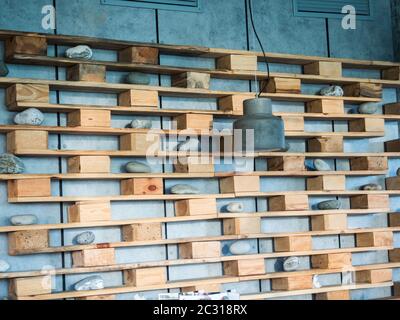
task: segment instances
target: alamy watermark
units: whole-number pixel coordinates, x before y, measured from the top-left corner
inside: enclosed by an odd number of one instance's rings
[[[350,5],[347,5],[342,8],[342,14],[346,14],[345,15],[342,19],[342,23],[341,24],[343,29],[346,30],[350,30],[348,29],[355,30],[356,28],[356,10],[354,6]]]
[[[41,12],[44,16],[42,18],[42,28],[45,30],[55,30],[56,28],[56,10],[54,6],[50,5],[45,5],[47,6],[43,6]]]

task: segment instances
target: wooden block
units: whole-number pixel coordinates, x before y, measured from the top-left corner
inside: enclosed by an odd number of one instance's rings
[[[210,74],[206,73],[192,72],[185,72],[177,74],[173,74],[171,78],[171,86],[174,87],[192,88],[205,89],[209,89],[210,85]]]
[[[217,209],[216,198],[209,198],[207,199],[191,199],[175,201],[175,212],[176,216],[185,216],[206,215],[217,215]]]
[[[385,148],[386,152],[400,152],[400,139],[395,139],[397,140],[386,141],[385,144]]]
[[[393,115],[400,115],[400,103],[396,102],[395,103],[391,103],[387,104],[384,105],[384,114]]]
[[[311,113],[335,114],[344,114],[344,101],[342,100],[336,100],[321,99],[312,101],[306,103],[306,112]]]
[[[221,57],[216,60],[216,65],[217,69],[223,69],[237,71],[257,71],[258,69],[258,65],[257,56],[251,55],[228,55]]]
[[[356,283],[368,283],[372,284],[377,283],[391,282],[392,280],[392,269],[381,269],[377,270],[368,270],[356,271]]]
[[[126,225],[122,227],[122,237],[123,241],[131,242],[136,241],[141,241],[162,240],[162,227],[161,223],[136,223],[138,224]]]
[[[98,127],[111,128],[111,111],[107,110],[82,109],[81,109],[79,110],[68,113],[67,120],[67,125],[70,127]]]
[[[261,231],[261,219],[258,217],[247,217],[245,218],[239,218],[223,219],[223,225],[224,235],[238,235],[255,234],[259,234]]]
[[[34,179],[28,179],[8,180],[8,198],[33,197],[51,197],[51,178],[36,178]]]
[[[395,282],[394,285],[394,296],[396,297],[400,297],[400,282]]]
[[[298,290],[312,289],[313,287],[312,275],[303,275],[299,276],[294,276],[282,278],[279,278],[271,279],[272,289],[273,290],[289,291]]]
[[[312,224],[312,230],[315,231],[319,231],[340,230],[346,230],[347,228],[347,216],[344,214],[331,214],[333,215],[328,215],[312,216],[311,220]]]
[[[265,263],[264,259],[253,259],[249,260],[242,260],[228,261],[223,263],[224,269],[224,276],[239,276],[260,275],[266,273]]]
[[[83,202],[78,202],[68,208],[68,222],[71,223],[88,222],[103,221],[107,221],[111,220],[111,206],[109,201],[85,201]]]
[[[175,116],[173,121],[176,121],[176,126],[177,130],[196,129],[209,130],[213,128],[213,116],[211,115],[195,114],[184,114],[176,117]]]
[[[110,169],[111,161],[109,156],[77,156],[68,158],[67,162],[68,168],[68,173],[110,173]]]
[[[356,241],[357,247],[380,247],[393,246],[393,233],[389,231],[379,231],[375,232],[370,232],[360,233],[356,234]]]
[[[158,267],[156,268],[146,268],[140,269],[124,270],[124,281],[125,285],[138,287],[165,284],[167,280],[166,277],[166,267]]]
[[[321,176],[310,178],[307,179],[307,190],[314,191],[312,190],[321,191],[344,191],[346,188],[346,177],[343,175],[331,175],[327,176]]]
[[[106,266],[115,264],[115,248],[105,248],[103,249],[90,249],[79,251],[74,251],[72,254],[73,263],[73,267],[87,267]]]
[[[201,284],[187,287],[181,288],[181,292],[185,293],[192,292],[196,292],[203,291],[208,293],[221,292],[221,285],[218,283],[208,283],[206,284]]]
[[[283,156],[285,157],[280,157],[268,158],[267,161],[268,167],[268,171],[304,171],[306,170],[305,165],[305,157],[303,156]]]
[[[24,231],[17,231],[8,233],[8,239],[9,255],[15,255],[19,253],[30,252],[34,252],[37,250],[44,249],[49,247],[49,235],[48,230],[28,230]]]
[[[334,77],[342,77],[342,63],[340,62],[318,61],[303,65],[305,75],[306,74],[319,75],[323,76]]]
[[[118,99],[118,105],[120,106],[137,107],[141,107],[158,108],[159,102],[159,97],[157,91],[138,90],[130,89],[132,90],[125,91],[119,94]]]
[[[389,196],[387,195],[377,195],[370,194],[366,195],[361,195],[350,197],[350,203],[351,209],[370,209],[385,208],[389,208],[390,206]]]
[[[313,268],[326,269],[339,269],[349,267],[353,266],[352,265],[352,254],[350,253],[331,253],[333,254],[329,254],[315,255],[311,257],[312,266]]]
[[[349,131],[352,132],[384,132],[385,130],[385,123],[384,119],[365,118],[363,119],[358,119],[349,121]]]
[[[129,179],[121,180],[121,195],[161,195],[164,193],[163,180],[162,178],[133,178]]]
[[[10,107],[11,106],[15,106],[16,103],[21,102],[49,103],[49,94],[50,90],[48,85],[36,84],[15,84],[10,86],[6,90],[6,105]]]
[[[188,157],[184,159],[177,158],[177,162],[178,161],[174,166],[174,172],[179,173],[214,173],[214,168],[213,159],[208,157]],[[183,160],[185,161],[180,161]]]
[[[67,81],[77,81],[98,82],[106,82],[106,65],[83,64],[77,64],[73,66],[68,68],[67,67],[67,72],[66,77]]]
[[[221,253],[221,243],[218,241],[210,241],[208,242],[194,242],[184,243],[179,245],[179,255],[180,259],[194,259],[209,258],[213,258],[220,257]]]
[[[12,60],[13,55],[17,54],[26,55],[47,56],[47,42],[46,37],[42,36],[25,36],[20,35],[10,38],[6,39],[5,46],[5,54],[6,60]]]
[[[229,177],[223,178],[219,180],[220,190],[221,193],[233,193],[254,192],[260,192],[260,176],[233,176]]]
[[[389,253],[389,261],[392,262],[400,262],[400,248],[396,248],[388,251]]]
[[[339,291],[335,291],[319,293],[315,294],[316,300],[350,300],[350,294],[349,290],[343,290]]]
[[[396,213],[398,212],[394,213],[390,213],[389,216],[389,226],[392,227],[396,227],[400,226],[400,213]]]
[[[48,149],[48,132],[46,131],[21,130],[12,131],[7,134],[7,152],[15,154],[28,150],[34,150],[39,151],[39,150],[43,151]]]
[[[218,106],[219,110],[225,111],[229,111],[236,115],[243,115],[243,105],[244,101],[251,98],[250,96],[246,95],[232,95],[221,98],[218,99]]]
[[[380,84],[366,83],[358,83],[354,84],[350,84],[343,87],[344,92],[344,96],[353,97],[363,97],[378,98],[382,98],[382,85]]]
[[[119,51],[118,56],[118,62],[130,63],[145,64],[150,64],[157,65],[159,58],[159,49],[157,48],[141,46],[133,46]]]
[[[296,94],[301,94],[301,80],[299,79],[281,78],[271,78],[268,82],[268,83],[265,89],[267,93],[277,93]],[[264,83],[262,83],[262,86],[264,86]]]
[[[338,136],[336,137],[323,137],[313,138],[308,140],[308,151],[311,152],[343,152],[344,148],[343,143],[343,138],[342,136]]]
[[[308,196],[299,194],[300,195],[286,195],[270,197],[268,200],[268,207],[269,211],[284,211],[309,210],[309,207]]]
[[[355,171],[356,170],[387,170],[388,168],[388,161],[387,157],[381,157],[377,156],[379,157],[363,157],[351,158],[350,161],[350,166],[351,170]]]
[[[45,294],[50,294],[52,290],[51,276],[45,276],[41,276],[22,278],[18,278],[10,279],[9,287],[9,291],[10,295],[18,297],[22,297],[38,295]]]
[[[285,116],[281,118],[284,121],[284,125],[285,131],[291,131],[304,132],[305,127],[304,126],[304,117],[294,117],[290,116],[290,117]]]
[[[104,300],[116,300],[116,295],[97,295],[95,296],[80,297],[74,299],[76,300],[93,300],[97,301]]]
[[[387,69],[383,69],[381,72],[381,78],[385,80],[392,80],[397,81],[395,80],[400,80],[400,67],[398,66],[394,66],[396,67],[391,67]]]
[[[159,134],[147,133],[131,133],[133,134],[128,134],[120,136],[120,151],[133,151],[147,153],[149,149],[155,152],[161,150],[161,140]]]
[[[400,190],[400,178],[399,176],[396,176],[392,177],[386,178],[386,190]]]
[[[278,237],[274,238],[274,244],[275,252],[285,252],[304,251],[308,251],[312,250],[312,237],[310,236],[288,236],[286,237]]]

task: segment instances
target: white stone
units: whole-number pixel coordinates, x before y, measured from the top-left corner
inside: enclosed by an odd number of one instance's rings
[[[336,96],[340,97],[344,95],[344,93],[343,89],[339,86],[328,86],[330,87],[326,87],[320,90],[320,95],[325,96]]]
[[[38,219],[37,216],[33,215],[17,215],[10,218],[10,220],[11,224],[15,226],[24,225],[34,225],[38,223]]]
[[[77,291],[96,290],[105,288],[104,287],[104,281],[102,277],[100,276],[93,276],[86,278],[78,282],[74,285],[74,289]]]
[[[283,267],[284,271],[288,272],[297,270],[299,266],[300,262],[298,257],[294,256],[295,257],[290,257],[284,260]]]
[[[198,139],[192,138],[190,139],[180,143],[177,145],[177,149],[178,151],[187,152],[194,152],[198,151],[200,146],[200,142]]]
[[[323,287],[322,286],[319,281],[319,277],[318,275],[314,275],[313,278],[313,288],[317,288],[316,289]]]
[[[42,124],[44,120],[44,116],[42,112],[39,110],[35,108],[29,108],[15,115],[14,119],[14,123],[20,125],[27,125],[38,126]]]
[[[152,121],[150,120],[134,119],[136,120],[131,121],[130,125],[129,123],[129,128],[140,129],[148,129],[152,128]]]
[[[65,54],[67,58],[76,59],[81,59],[88,60],[92,58],[93,54],[92,50],[89,46],[85,45],[78,45],[78,46],[71,48],[68,49]]]
[[[251,249],[251,246],[249,242],[247,241],[237,241],[230,245],[229,250],[232,255],[241,255],[249,253]]]
[[[4,260],[0,260],[0,273],[3,272],[5,272],[9,270],[10,268],[10,266],[8,262]]]
[[[180,184],[173,186],[171,189],[171,193],[174,194],[198,194],[200,193],[198,189],[190,185],[184,184]]]
[[[316,171],[330,171],[331,169],[328,163],[321,159],[315,159],[313,162],[314,167]]]
[[[243,203],[239,202],[232,202],[227,205],[226,210],[230,213],[240,213],[244,211],[244,207]]]

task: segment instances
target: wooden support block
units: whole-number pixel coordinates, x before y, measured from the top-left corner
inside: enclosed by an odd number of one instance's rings
[[[217,208],[216,199],[209,198],[207,199],[191,199],[175,201],[175,212],[176,216],[185,216],[206,215],[217,215]]]
[[[282,278],[279,278],[271,279],[272,286],[272,290],[290,291],[297,290],[313,289],[313,284],[312,275],[302,275],[300,276],[294,276]]]
[[[243,115],[243,105],[244,101],[249,99],[252,98],[248,95],[232,95],[221,98],[218,99],[218,106],[219,110],[225,111],[229,111],[236,115]]]
[[[382,85],[380,84],[366,83],[358,83],[354,84],[350,84],[343,87],[344,92],[344,96],[351,97],[363,97],[378,98],[382,98]]]
[[[127,63],[146,64],[150,64],[157,65],[159,58],[159,48],[140,46],[133,46],[119,51],[118,56],[118,61],[121,62]]]
[[[221,57],[216,60],[216,68],[219,69],[238,71],[257,71],[258,69],[258,65],[257,56],[251,55],[227,55],[222,57]]]
[[[346,188],[346,176],[342,175],[331,175],[327,176],[321,176],[310,178],[307,179],[307,190],[314,191],[312,190],[319,191],[344,191]]]
[[[350,197],[350,203],[351,209],[366,209],[385,208],[389,208],[390,206],[389,196],[387,195],[377,195],[370,194],[366,195],[361,195]]]
[[[385,130],[385,123],[384,119],[365,118],[363,119],[358,119],[349,121],[349,131],[352,132],[384,132]]]
[[[88,222],[103,221],[107,221],[111,220],[111,206],[109,201],[85,201],[83,202],[78,202],[68,208],[68,222],[71,223]]]
[[[274,244],[275,252],[287,252],[304,251],[308,251],[312,250],[312,237],[310,236],[288,236],[286,237],[278,237],[274,238]]]
[[[161,139],[159,134],[147,133],[133,133],[120,136],[120,151],[133,151],[147,153],[150,148],[155,152],[161,150]]]
[[[163,180],[162,178],[133,178],[129,179],[121,180],[121,195],[161,195],[164,193]]]
[[[10,279],[9,288],[9,292],[11,296],[24,297],[45,294],[50,294],[52,290],[52,281],[51,283],[52,276],[41,276],[22,278],[18,278]]]
[[[219,180],[220,188],[220,193],[233,193],[254,192],[260,192],[260,176],[233,176],[229,177],[223,178]]]
[[[213,258],[220,257],[221,253],[221,243],[218,241],[210,241],[208,242],[194,242],[184,243],[179,245],[179,255],[180,259],[194,259],[209,258]]]
[[[14,106],[19,102],[28,102],[45,103],[49,103],[49,85],[35,84],[15,84],[10,86],[6,90],[6,103],[7,107]]]
[[[37,35],[38,36],[25,36],[19,35],[11,38],[6,39],[5,46],[5,56],[6,60],[12,60],[13,55],[17,54],[26,55],[47,56],[47,42],[46,37]]]
[[[10,153],[17,154],[24,151],[28,150],[32,150],[41,151],[48,150],[48,131],[20,130],[15,130],[7,133],[7,152]]]
[[[285,157],[280,157],[268,158],[267,161],[268,167],[268,171],[304,171],[306,170],[305,165],[305,157],[303,156],[283,156]]]
[[[92,300],[96,301],[105,300],[116,300],[116,295],[97,295],[95,296],[80,297],[74,299],[76,300]]]
[[[249,260],[242,260],[228,261],[223,263],[224,269],[224,276],[239,276],[260,275],[266,273],[265,263],[264,259],[253,259]]]
[[[343,152],[344,148],[343,141],[343,137],[341,136],[337,136],[335,137],[323,137],[313,138],[308,140],[308,151],[311,152]]]
[[[396,176],[392,177],[386,178],[386,190],[400,190],[400,178],[399,176]]]
[[[333,77],[342,77],[342,63],[340,62],[318,61],[304,65],[303,67],[304,71],[304,74],[308,74],[324,76]]]
[[[333,100],[323,99],[319,99],[317,100],[311,101],[306,103],[306,112],[311,113],[336,114],[344,114],[344,101],[342,100]]]
[[[389,250],[389,261],[392,262],[400,262],[400,248],[394,248],[396,249]]]
[[[174,166],[174,172],[179,173],[214,173],[214,167],[213,158],[205,157],[188,157],[183,160],[182,162],[183,159],[178,158],[177,161],[178,161]]]
[[[396,102],[394,103],[385,104],[384,107],[383,112],[384,110],[384,114],[393,115],[400,115],[400,103]]]
[[[375,232],[370,232],[360,233],[356,234],[356,241],[357,247],[380,247],[393,246],[393,233],[389,231],[379,231]]]
[[[83,109],[82,109],[68,113],[67,120],[67,126],[72,127],[98,127],[111,128],[111,110],[105,110]]]
[[[288,116],[290,117],[285,116],[281,118],[284,122],[284,125],[285,131],[291,131],[304,132],[305,129],[304,124],[304,117],[300,116],[298,117]]]
[[[166,267],[158,267],[156,268],[146,268],[140,269],[124,270],[124,281],[125,285],[138,287],[165,284],[167,280],[166,277]]]
[[[333,215],[328,215],[312,216],[311,218],[312,226],[312,230],[315,231],[319,231],[340,230],[346,230],[347,228],[347,216],[344,214],[331,214]]]
[[[309,207],[308,196],[299,194],[300,195],[286,195],[270,197],[268,200],[268,207],[269,211],[290,211],[305,210],[309,210]]]
[[[339,291],[335,291],[319,293],[315,294],[316,300],[350,300],[350,294],[349,290],[343,290]]]
[[[395,80],[400,80],[400,68],[399,66],[395,66],[385,69],[384,68],[381,72],[381,78],[385,80],[392,80],[397,81]]]
[[[395,139],[397,140],[386,141],[385,144],[385,148],[386,152],[400,152],[400,139]]]
[[[395,282],[394,285],[394,296],[396,297],[400,297],[400,282]]]
[[[247,217],[245,218],[232,218],[223,220],[223,225],[224,235],[238,235],[255,234],[259,234],[261,231],[261,219],[258,217]]]
[[[109,156],[76,156],[68,158],[67,162],[68,168],[68,173],[110,173],[111,160]]]
[[[24,231],[17,231],[8,233],[8,239],[9,255],[15,255],[19,253],[30,252],[34,252],[37,250],[44,249],[49,247],[49,235],[48,230],[28,230]]]
[[[211,115],[195,114],[185,114],[178,116],[173,119],[176,123],[176,129],[179,130],[194,129],[211,130],[213,127],[213,116]]]
[[[331,253],[333,254],[329,254],[315,255],[311,257],[312,266],[313,268],[324,269],[339,269],[349,267],[353,266],[352,265],[352,254],[350,253]]]
[[[106,266],[115,264],[115,248],[105,248],[103,249],[90,249],[79,251],[74,251],[72,254],[73,263],[73,267],[87,267]]]
[[[396,227],[400,226],[400,213],[396,213],[398,212],[394,213],[390,213],[389,216],[389,226],[392,227]]]
[[[350,166],[351,170],[355,171],[360,170],[387,170],[388,168],[388,161],[387,157],[382,157],[376,156],[378,157],[363,157],[351,158],[350,161]]]
[[[174,87],[192,88],[205,89],[209,89],[210,85],[210,74],[206,73],[192,72],[185,72],[177,74],[173,74],[171,78],[171,86]]]
[[[126,225],[122,227],[122,237],[123,241],[130,242],[137,241],[141,241],[162,240],[162,227],[161,223],[136,223],[138,224]]]
[[[356,271],[356,283],[367,283],[371,284],[378,283],[391,282],[392,280],[392,269],[381,269],[377,270],[368,270]]]
[[[132,90],[125,91],[119,94],[118,99],[118,106],[137,107],[141,107],[158,108],[159,102],[159,96],[157,91],[138,90],[130,89]]]
[[[185,293],[192,292],[196,292],[203,291],[208,293],[221,292],[221,285],[218,283],[209,283],[207,284],[201,284],[187,287],[181,288],[181,292]]]
[[[275,93],[296,94],[301,94],[301,79],[279,78],[275,77],[270,79],[265,89],[267,93]],[[264,83],[262,83],[262,86],[264,86]]]
[[[26,179],[8,180],[8,198],[33,197],[51,197],[51,178],[36,178],[34,179]]]
[[[67,81],[77,81],[98,82],[106,82],[106,65],[83,64],[77,64],[73,66],[68,68],[67,67],[67,72],[66,77]]]

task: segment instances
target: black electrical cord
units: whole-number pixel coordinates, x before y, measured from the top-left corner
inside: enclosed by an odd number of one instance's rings
[[[257,32],[254,21],[253,17],[252,6],[252,0],[246,0],[246,4],[248,5],[249,9],[250,19],[253,31],[260,46],[263,54],[267,69],[267,77],[262,88],[261,87],[258,93],[257,92],[257,97],[259,97],[266,87],[270,78],[270,69],[269,65],[264,48]]]

